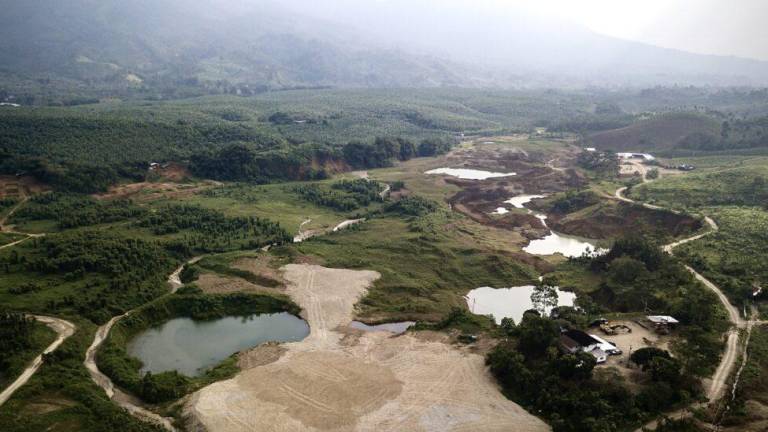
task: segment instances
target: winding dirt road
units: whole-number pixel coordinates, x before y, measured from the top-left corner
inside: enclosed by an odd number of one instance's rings
[[[34,319],[45,324],[57,333],[57,338],[45,349],[41,355],[38,355],[16,380],[0,393],[0,407],[22,386],[35,374],[43,362],[43,355],[48,354],[54,351],[69,337],[75,332],[76,327],[73,323],[58,318],[38,315],[31,315]]]
[[[721,399],[728,387],[728,379],[733,372],[739,355],[739,329],[750,328],[753,321],[747,321],[742,318],[738,310],[732,305],[719,287],[686,264],[686,269],[699,281],[710,290],[715,293],[718,299],[727,311],[732,326],[726,334],[726,347],[716,371],[708,380],[706,395],[710,404]],[[700,239],[715,232],[719,229],[715,221],[708,217],[704,217],[709,229],[705,232],[663,246],[663,250],[673,256],[675,248],[686,243]],[[617,190],[615,194],[616,198],[625,202],[642,205],[647,208],[657,210],[667,210],[661,207],[645,203],[639,203],[625,196],[626,186]],[[667,415],[672,419],[689,415],[690,410],[681,410]],[[638,432],[644,429],[653,431],[659,423],[655,420],[641,427]],[[698,403],[690,408],[702,406]],[[644,182],[649,182],[644,176]]]
[[[98,328],[95,334],[93,342],[87,350],[83,364],[94,382],[103,389],[108,397],[135,417],[143,421],[159,425],[169,431],[177,431],[172,423],[172,419],[161,416],[144,407],[141,402],[134,397],[123,392],[115,386],[111,379],[99,370],[96,361],[96,356],[101,346],[108,336],[112,328],[119,320],[130,315],[134,311],[132,310],[121,315],[113,317],[110,321]],[[170,294],[174,293],[183,286],[179,276],[185,265],[195,263],[204,257],[200,256],[191,259],[178,267],[175,271],[170,274],[167,281],[170,287]]]

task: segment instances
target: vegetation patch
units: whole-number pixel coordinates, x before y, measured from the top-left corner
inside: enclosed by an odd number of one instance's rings
[[[104,323],[111,317],[157,297],[165,292],[165,275],[171,272],[175,262],[163,248],[154,243],[103,231],[88,231],[63,233],[30,240],[0,254],[0,267],[4,269],[0,277],[0,303],[14,309],[57,314],[78,314],[98,323]]]
[[[718,222],[719,230],[699,240],[682,245],[675,253],[720,287],[726,294],[732,303],[739,308],[743,306],[749,307],[752,302],[757,301],[762,309],[766,295],[765,289],[757,296],[752,295],[759,287],[768,288],[768,251],[765,246],[768,242],[768,211],[752,207],[720,207],[705,209]]]
[[[135,205],[129,200],[121,200],[99,201],[87,195],[61,193],[54,192],[34,196],[12,216],[11,222],[15,224],[23,224],[30,221],[53,221],[59,230],[116,222],[138,217],[144,214],[145,210]]]
[[[366,207],[377,202],[384,202],[380,194],[383,188],[378,182],[361,179],[356,180],[343,180],[332,184],[328,187],[318,184],[307,184],[293,187],[294,192],[303,199],[316,205],[333,209],[339,211],[346,212]]]
[[[741,206],[768,206],[768,164],[755,164],[707,172],[695,173],[679,176],[668,177],[654,182],[641,185],[631,189],[630,194],[633,199],[655,203],[665,207],[674,208],[694,208],[708,206],[736,205]]]
[[[162,206],[147,214],[136,223],[138,227],[149,229],[154,236],[173,236],[168,243],[168,248],[188,257],[196,252],[219,252],[233,249],[256,249],[268,245],[289,242],[293,239],[279,224],[267,219],[251,216],[229,217],[218,211],[188,204]]]

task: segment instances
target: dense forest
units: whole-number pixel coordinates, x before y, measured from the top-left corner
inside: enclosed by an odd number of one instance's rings
[[[357,169],[376,168],[390,166],[394,160],[407,160],[417,156],[432,156],[445,153],[453,146],[451,141],[436,139],[425,139],[417,146],[408,140],[400,138],[391,139],[378,137],[371,143],[356,141],[350,142],[339,149],[325,145],[317,145],[303,144],[287,150],[255,151],[244,145],[231,145],[214,152],[197,153],[191,156],[190,171],[199,177],[220,180],[265,183],[281,180],[313,180],[324,179],[348,167]]]
[[[383,198],[379,195],[383,189],[380,183],[363,179],[345,180],[333,183],[328,187],[318,184],[308,184],[296,186],[292,188],[293,192],[303,199],[316,205],[330,208],[341,211],[351,211],[366,207],[375,202],[383,202]]]
[[[130,200],[119,200],[99,201],[86,195],[53,192],[34,196],[14,214],[11,220],[15,223],[30,221],[50,220],[55,221],[58,229],[67,229],[120,221],[130,219],[142,215],[146,210],[133,204]]]
[[[187,256],[197,252],[209,252],[233,249],[257,249],[270,244],[280,244],[291,241],[292,237],[277,223],[270,220],[253,216],[247,217],[229,217],[218,211],[191,205],[167,205],[147,214],[135,223],[139,227],[149,229],[155,236],[163,236],[181,234],[164,243],[168,249],[183,256]]]
[[[172,270],[175,262],[165,250],[157,244],[119,234],[102,231],[84,231],[50,235],[29,241],[0,256],[0,267],[3,271],[2,282],[8,285],[6,301],[13,301],[55,314],[79,314],[96,323],[103,323],[116,314],[137,306],[165,292],[164,275]]]
[[[5,385],[9,378],[18,373],[19,362],[19,358],[26,360],[28,350],[41,348],[36,343],[35,330],[37,325],[34,319],[18,313],[11,313],[0,311],[0,385]]]

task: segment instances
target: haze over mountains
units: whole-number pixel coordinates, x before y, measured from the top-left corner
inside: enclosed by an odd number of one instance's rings
[[[584,28],[549,17],[533,16],[511,7],[506,15],[495,15],[481,9],[435,8],[435,2],[392,1],[380,2],[321,1],[317,3],[295,0],[280,2],[236,0],[0,0],[0,75],[6,80],[63,80],[71,86],[134,87],[184,83],[191,84],[225,82],[262,90],[312,86],[351,87],[527,87],[544,86],[565,87],[674,84],[717,85],[768,85],[768,62],[728,57],[698,55],[598,35]]]

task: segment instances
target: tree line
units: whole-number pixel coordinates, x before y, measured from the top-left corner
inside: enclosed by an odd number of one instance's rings
[[[450,150],[453,143],[447,140],[435,139],[425,139],[417,145],[405,138],[386,138],[378,137],[371,143],[352,141],[340,148],[318,144],[305,144],[277,150],[259,151],[243,144],[234,144],[215,151],[207,151],[192,155],[190,165],[191,172],[200,177],[229,181],[242,181],[260,183],[266,183],[278,180],[315,180],[327,178],[337,170],[340,163],[356,169],[376,168],[390,166],[394,160],[406,161],[414,157],[431,156],[445,153]]]
[[[131,200],[121,199],[102,201],[97,200],[87,195],[57,192],[52,192],[34,196],[12,216],[12,222],[17,223],[25,221],[51,220],[56,222],[58,229],[67,229],[120,221],[141,216],[147,211],[134,204]]]
[[[303,199],[316,205],[330,208],[341,211],[350,211],[369,206],[371,203],[384,201],[380,195],[382,187],[378,182],[361,179],[356,180],[344,180],[333,183],[329,188],[319,184],[306,184],[293,187],[291,190]]]

